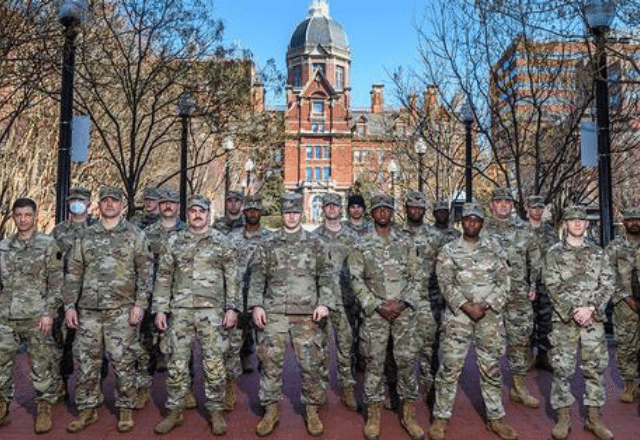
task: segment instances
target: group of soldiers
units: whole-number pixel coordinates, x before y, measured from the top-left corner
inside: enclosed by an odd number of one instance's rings
[[[514,199],[509,188],[494,188],[488,216],[477,202],[463,205],[460,231],[450,226],[448,202],[436,201],[433,206],[434,225],[424,224],[427,202],[423,193],[411,191],[405,195],[405,223],[395,224],[395,199],[387,195],[372,196],[369,222],[363,196],[351,195],[347,202],[347,220],[342,220],[343,202],[338,194],[323,195],[324,223],[311,233],[302,227],[303,197],[293,192],[281,196],[282,229],[272,232],[260,224],[263,208],[261,197],[228,190],[225,197],[225,215],[212,221],[210,200],[198,194],[188,198],[186,224],[179,219],[179,195],[172,189],[146,188],[143,211],[125,221],[123,193],[119,187],[103,186],[98,190],[98,220],[90,217],[91,192],[83,188],[71,188],[68,199],[69,218],[47,235],[36,231],[37,207],[33,199],[17,199],[11,209],[17,232],[0,243],[0,426],[8,422],[13,391],[12,366],[21,343],[26,341],[37,408],[34,432],[45,433],[52,429],[51,406],[65,396],[66,384],[75,363],[77,381],[75,399],[79,414],[65,429],[73,434],[98,421],[97,409],[104,400],[100,383],[108,363],[114,371],[119,433],[133,430],[133,410],[146,406],[155,371],[166,369],[166,414],[153,430],[162,435],[184,424],[184,409],[197,407],[193,389],[194,342],[199,344],[207,411],[212,434],[223,435],[228,431],[223,413],[234,409],[238,376],[253,369],[250,358],[255,345],[260,373],[259,398],[265,412],[255,429],[258,437],[273,433],[280,419],[278,403],[282,396],[285,347],[290,342],[300,366],[305,425],[310,435],[319,436],[325,431],[319,412],[325,402],[329,380],[328,339],[334,337],[342,405],[357,412],[355,365],[364,367],[365,439],[379,439],[381,406],[393,406],[391,394],[400,401],[400,424],[413,439],[423,439],[426,434],[415,418],[420,386],[434,416],[427,436],[433,440],[444,440],[453,409],[458,381],[471,343],[475,346],[481,391],[486,407],[486,428],[502,439],[518,439],[516,431],[506,423],[501,394],[503,383],[499,361],[506,352],[511,377],[510,400],[535,409],[541,402],[528,390],[526,374],[533,364],[553,370],[550,403],[559,416],[551,434],[555,440],[567,439],[571,428],[570,407],[575,401],[570,389],[578,355],[585,382],[584,402],[588,409],[584,427],[601,440],[614,438],[599,416],[605,401],[603,373],[609,361],[603,322],[608,301],[613,300],[618,366],[625,385],[620,401],[632,403],[637,396],[639,332],[638,251],[640,247],[640,208],[628,208],[623,213],[624,231],[604,250],[586,238],[587,216],[583,206],[566,207],[562,216],[561,233],[543,220],[544,199],[533,195],[527,201],[528,223],[514,215]]]

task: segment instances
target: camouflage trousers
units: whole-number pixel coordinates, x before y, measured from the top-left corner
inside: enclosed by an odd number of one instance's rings
[[[129,308],[103,310],[79,309],[79,324],[74,345],[74,353],[78,363],[78,380],[76,388],[76,403],[79,410],[97,407],[100,390],[100,372],[104,351],[108,352],[111,363],[116,379],[116,407],[133,409],[135,403],[136,391],[135,345],[138,337],[139,327],[129,325]]]
[[[202,365],[204,378],[205,402],[205,408],[209,412],[222,410],[225,391],[226,375],[225,360],[229,347],[229,331],[222,326],[223,312],[217,309],[205,308],[191,309],[181,308],[171,310],[171,317],[167,333],[170,346],[170,354],[168,359],[166,385],[168,395],[166,405],[166,409],[184,409],[184,399],[191,384],[189,369],[189,363],[194,342],[198,341],[201,347]]]
[[[459,378],[464,366],[469,347],[473,343],[475,347],[481,392],[487,412],[487,419],[492,420],[502,418],[505,414],[502,402],[502,379],[500,367],[500,359],[504,353],[505,339],[502,315],[489,310],[479,322],[475,322],[462,312],[455,315],[451,311],[446,311],[443,320],[442,335],[440,343],[440,353],[441,361],[435,380],[436,399],[433,414],[435,418],[451,419]]]
[[[530,345],[530,339],[533,329],[533,305],[524,292],[520,292],[510,291],[510,297],[505,306],[503,314],[507,348],[507,358],[510,371],[514,375],[526,375],[530,368],[532,363],[532,357]]]
[[[35,319],[13,320],[0,320],[0,398],[6,402],[11,402],[13,398],[13,371],[14,359],[19,350],[21,342],[26,342],[31,365],[30,377],[35,391],[35,402],[45,401],[53,404],[57,402],[56,385],[56,378],[55,373],[51,368],[53,356],[53,341],[50,334],[44,336],[38,327],[39,321]]]
[[[269,314],[267,324],[264,330],[257,332],[258,344],[258,357],[262,364],[259,395],[261,404],[265,406],[279,401],[282,394],[284,359],[286,342],[290,340],[300,366],[302,378],[301,402],[305,405],[321,405],[325,403],[327,384],[325,372],[327,353],[327,342],[325,330],[318,324],[313,322],[310,315],[297,315]]]
[[[551,321],[553,310],[553,308],[545,287],[543,283],[539,281],[536,284],[536,297],[532,304],[534,316],[533,323],[533,331],[531,339],[532,343],[532,347],[537,349],[538,353],[544,352],[544,353],[548,352],[550,348],[549,335],[551,331]]]
[[[336,310],[331,312],[330,319],[334,334],[336,345],[337,371],[337,379],[339,384],[343,386],[356,384],[352,369],[352,352],[354,335],[344,307],[338,306]],[[327,357],[327,371],[328,369],[328,355]],[[328,380],[328,370],[326,375]]]
[[[241,358],[250,356],[253,351],[254,342],[253,329],[251,321],[251,315],[247,313],[241,313],[238,317],[238,322],[237,326],[229,330],[229,349],[225,361],[227,374],[227,378],[235,380],[242,375],[242,369]]]
[[[393,338],[393,354],[397,367],[397,390],[399,398],[404,401],[414,401],[418,399],[418,389],[417,380],[414,371],[414,365],[417,352],[417,341],[415,337],[416,313],[410,308],[406,308],[394,322],[389,322],[376,313],[365,317],[361,330],[361,336],[363,347],[363,354],[366,360],[366,367],[364,381],[364,401],[367,405],[382,401],[384,397],[384,386],[383,375],[389,337]]]
[[[551,356],[550,361],[553,368],[553,375],[550,400],[552,408],[557,409],[571,406],[576,401],[571,392],[571,385],[576,369],[577,355],[579,349],[581,359],[580,366],[585,380],[584,397],[584,406],[602,407],[605,402],[605,392],[603,374],[607,366],[609,358],[604,333],[604,326],[602,322],[596,322],[588,328],[580,328],[573,320],[567,324],[554,315],[552,332],[550,336],[551,346]]]
[[[434,362],[434,356],[438,327],[430,306],[428,302],[420,305],[416,314],[416,323],[415,336],[418,349],[420,376],[419,375],[420,382],[424,387],[426,393],[432,387],[434,379],[433,371],[432,367]]]
[[[625,301],[621,300],[614,305],[614,324],[616,344],[616,358],[619,371],[622,379],[626,381],[631,381],[638,378],[638,370],[639,366],[638,359],[640,347],[640,317],[627,305]]]
[[[159,334],[154,323],[154,315],[149,310],[145,310],[144,316],[139,328],[139,337],[135,347],[136,357],[136,384],[138,388],[148,388],[152,387],[154,369],[152,359],[160,352],[159,345]]]

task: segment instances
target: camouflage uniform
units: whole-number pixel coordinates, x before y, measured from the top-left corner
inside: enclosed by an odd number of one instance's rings
[[[443,318],[440,347],[441,361],[435,381],[436,395],[434,417],[444,419],[450,419],[455,399],[458,380],[461,373],[470,344],[475,343],[481,391],[489,420],[501,419],[505,414],[501,396],[502,386],[500,359],[504,353],[505,341],[502,313],[509,294],[510,282],[504,253],[491,238],[481,233],[478,243],[472,244],[460,238],[444,246],[437,258],[436,270],[441,290],[447,305]],[[491,306],[484,317],[475,323],[460,307],[467,302],[476,303],[485,301]]]
[[[327,351],[326,335],[322,328],[325,322],[312,322],[312,315],[317,306],[323,306],[334,311],[334,299],[332,285],[332,268],[323,242],[302,229],[295,232],[278,231],[261,245],[250,267],[251,276],[247,308],[263,307],[267,315],[267,326],[258,333],[258,356],[262,365],[259,396],[263,406],[277,403],[281,397],[285,347],[286,341],[290,340],[301,368],[302,378],[301,402],[306,405],[322,405],[326,398],[326,384],[323,373]],[[283,213],[287,206],[283,201]]]
[[[206,408],[210,413],[222,410],[226,375],[224,361],[229,346],[228,331],[222,326],[225,310],[240,310],[241,304],[238,289],[238,279],[235,258],[236,254],[229,239],[218,231],[210,230],[207,234],[197,235],[188,230],[172,235],[161,252],[155,281],[153,311],[157,313],[171,314],[167,335],[170,346],[167,380],[167,409],[184,409],[184,399],[190,386],[189,363],[193,343],[198,340],[202,350],[202,358],[205,383]]]
[[[231,219],[223,216],[215,219],[213,226],[213,228],[225,234],[227,234],[235,230],[243,229],[245,222],[243,215],[236,219]]]
[[[85,229],[84,233],[74,244],[69,257],[69,267],[63,295],[65,310],[77,308],[79,322],[74,349],[80,367],[76,392],[76,403],[80,410],[97,407],[100,386],[99,377],[103,351],[108,351],[116,375],[117,407],[130,409],[134,407],[136,394],[135,373],[135,347],[138,336],[138,327],[129,325],[130,310],[135,306],[146,310],[151,287],[151,255],[148,242],[143,232],[123,218],[113,229],[108,230],[99,222]]]
[[[548,250],[543,267],[543,280],[547,288],[555,312],[552,319],[551,346],[551,361],[554,372],[551,389],[551,406],[556,410],[570,406],[575,400],[571,392],[571,384],[575,372],[578,348],[581,354],[581,367],[585,382],[584,397],[584,404],[589,407],[602,407],[605,401],[605,394],[603,373],[608,363],[608,353],[604,335],[603,319],[606,305],[614,289],[614,275],[607,256],[601,248],[585,241],[585,245],[578,247],[572,247],[563,242],[557,243]],[[574,321],[572,314],[576,308],[582,306],[591,306],[595,308],[593,325],[583,329]]]
[[[31,365],[30,377],[35,391],[35,402],[56,403],[58,398],[56,390],[57,369],[52,371],[53,351],[53,340],[50,334],[44,335],[39,328],[39,321],[44,316],[55,317],[61,300],[61,291],[63,283],[63,263],[62,254],[52,237],[34,231],[30,239],[26,241],[22,240],[16,235],[3,239],[0,243],[0,340],[0,399],[10,403],[13,398],[13,363],[22,342],[27,342]]]
[[[143,207],[143,210],[135,212],[133,216],[129,220],[129,222],[137,226],[141,229],[145,229],[156,222],[160,219],[160,213],[151,215],[146,212]],[[146,187],[143,192],[143,199],[158,201],[160,197],[160,193],[157,187]]]

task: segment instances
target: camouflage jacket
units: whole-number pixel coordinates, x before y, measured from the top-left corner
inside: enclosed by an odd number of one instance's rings
[[[335,304],[332,286],[332,267],[325,244],[317,237],[302,229],[290,234],[281,229],[261,244],[250,266],[251,274],[247,308],[262,307],[268,313],[279,313],[291,315],[311,315],[317,306],[325,306],[331,310],[335,310]]]
[[[348,220],[342,222],[342,225],[352,230],[360,237],[361,237],[372,231],[373,227],[373,223],[365,219],[364,218],[360,225],[354,225]]]
[[[325,244],[328,250],[328,257],[332,266],[332,273],[333,289],[336,307],[343,307],[345,302],[344,298],[349,292],[343,290],[343,288],[348,288],[350,280],[350,272],[347,263],[348,254],[358,239],[357,233],[351,229],[344,226],[338,231],[333,231],[322,225],[313,231]]]
[[[477,243],[469,243],[461,237],[445,245],[437,258],[436,271],[441,291],[451,311],[456,315],[460,313],[460,307],[467,302],[473,303],[486,301],[496,313],[501,313],[510,293],[510,286],[509,269],[506,262],[506,252],[496,247],[496,243],[489,238],[481,235]]]
[[[392,227],[388,237],[378,235],[375,229],[357,241],[348,258],[348,262],[351,273],[351,286],[359,300],[366,316],[372,315],[376,309],[388,300],[405,301],[414,311],[418,307],[420,300],[420,281],[424,278],[422,269],[419,265],[414,244],[409,237]]]
[[[216,218],[213,225],[213,228],[225,234],[227,234],[232,231],[244,228],[245,223],[244,216],[241,215],[238,219],[230,219],[225,216],[219,217]]]
[[[550,223],[546,222],[542,222],[540,227],[536,228],[530,227],[531,230],[539,247],[541,256],[542,260],[546,253],[553,245],[559,241],[558,233],[555,229]]]
[[[239,293],[239,284],[235,250],[230,240],[220,232],[211,228],[207,234],[197,235],[188,229],[171,236],[161,251],[153,295],[154,299],[153,309],[155,313],[166,313],[175,308],[212,308],[222,310],[234,309],[240,311],[242,302]]]
[[[431,274],[435,271],[436,258],[440,249],[440,246],[443,240],[443,235],[439,232],[435,232],[426,226],[421,227],[417,229],[411,228],[406,224],[401,227],[400,231],[408,237],[413,242],[418,263],[424,276],[423,278],[419,280],[420,285],[419,290],[421,303],[430,303],[429,287]]]
[[[486,235],[493,235],[500,245],[507,253],[512,292],[523,295],[530,291],[535,290],[535,283],[539,276],[542,260],[539,246],[528,224],[518,219],[499,220],[490,216],[485,222],[481,234]]]
[[[171,236],[175,233],[186,229],[187,227],[186,223],[179,219],[174,227],[168,229],[164,227],[160,221],[154,223],[147,227],[144,232],[149,242],[151,251],[153,256],[154,262],[156,264],[163,246],[169,238]]]
[[[626,233],[622,233],[609,243],[606,249],[606,253],[609,259],[615,278],[615,287],[612,300],[616,303],[623,300],[627,297],[633,297],[640,300],[640,295],[638,283],[638,276],[636,264],[636,256],[640,248],[640,243],[633,243],[627,238]]]
[[[44,315],[54,317],[61,302],[61,294],[63,283],[63,263],[62,254],[52,236],[34,232],[31,238],[26,241],[19,239],[17,235],[5,238],[0,243],[0,318],[5,319],[38,319]]]
[[[137,211],[128,221],[136,226],[141,229],[146,230],[146,228],[160,220],[160,215],[158,214],[153,216],[145,213],[143,209],[142,211]]]
[[[81,308],[102,310],[136,306],[147,309],[151,286],[151,254],[145,234],[138,227],[123,219],[112,229],[106,230],[100,221],[84,230],[84,234],[76,240],[70,252],[68,273],[63,294],[65,309],[73,309],[77,305]]]
[[[438,248],[440,249],[446,244],[458,238],[462,235],[460,231],[450,226],[445,229],[441,229],[436,227],[434,223],[430,225],[426,226],[427,231],[435,236],[439,238]]]
[[[240,285],[240,289],[243,299],[247,297],[251,275],[250,265],[258,249],[260,244],[266,240],[271,236],[271,232],[262,226],[255,234],[248,234],[244,229],[236,229],[231,232],[229,236],[236,250],[236,260]],[[246,304],[243,304],[245,311],[246,309]]]
[[[88,222],[73,223],[69,220],[60,223],[55,226],[51,233],[56,241],[59,248],[62,252],[64,257],[66,259],[75,241],[87,227],[95,222],[90,218],[86,221]]]
[[[595,318],[599,320],[603,319],[606,306],[614,290],[614,275],[608,257],[600,247],[586,242],[583,246],[575,247],[569,246],[564,242],[558,242],[548,250],[544,263],[542,275],[554,309],[563,322],[568,323],[572,319],[571,314],[577,307],[586,306],[594,306],[596,310]]]

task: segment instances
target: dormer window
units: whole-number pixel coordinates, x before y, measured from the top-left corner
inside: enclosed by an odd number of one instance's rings
[[[339,90],[343,90],[344,86],[344,67],[340,66],[336,66],[335,79],[335,89],[341,91]]]
[[[299,66],[294,66],[293,71],[293,86],[296,87],[301,87],[302,85],[301,70],[301,66],[297,65]]]
[[[325,67],[325,63],[313,63],[312,66],[314,72],[318,69],[320,70],[323,76],[326,76]]]
[[[323,116],[324,114],[324,101],[320,100],[313,100],[312,103],[312,114],[315,116]]]

